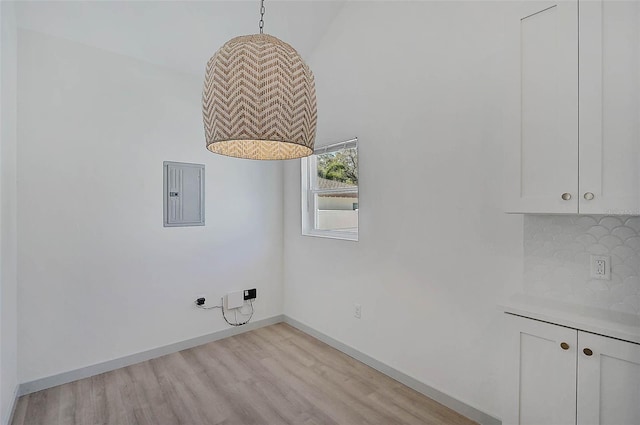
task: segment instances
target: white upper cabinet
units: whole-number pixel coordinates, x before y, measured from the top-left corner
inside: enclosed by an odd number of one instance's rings
[[[508,186],[509,212],[550,213],[577,213],[578,203],[576,194],[578,182],[578,108],[578,42],[577,1],[556,2],[522,2],[519,13],[512,17],[509,31],[513,45],[510,55],[513,60],[509,65],[511,102],[510,122],[513,126],[509,136],[509,152],[507,158],[509,170]]]
[[[640,214],[640,29],[640,1],[585,1],[569,0],[553,2],[523,2],[508,23],[511,43],[508,55],[513,59],[506,66],[508,90],[507,110],[505,114],[508,142],[506,159],[507,177],[507,212],[524,213]]]
[[[579,193],[580,199],[579,212],[587,214],[640,214],[640,1],[589,0],[580,2],[579,14],[580,64],[579,87],[579,164],[580,170]]]

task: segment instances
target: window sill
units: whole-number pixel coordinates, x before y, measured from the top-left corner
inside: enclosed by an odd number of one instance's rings
[[[323,238],[343,240],[358,242],[358,234],[350,232],[330,231],[320,231],[316,230],[314,231],[303,231],[301,236],[307,236]]]

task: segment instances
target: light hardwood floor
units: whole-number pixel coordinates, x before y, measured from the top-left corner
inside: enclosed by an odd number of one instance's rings
[[[302,332],[288,325],[281,323],[131,366],[24,396],[19,399],[12,425],[34,424],[43,425],[70,424],[84,425],[105,424],[121,425],[138,424],[160,425],[295,424],[313,425],[320,424],[434,424],[470,425],[475,423],[453,411]]]

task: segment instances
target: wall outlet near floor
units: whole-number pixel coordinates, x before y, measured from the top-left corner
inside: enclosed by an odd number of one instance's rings
[[[592,279],[611,280],[611,256],[601,256],[591,255],[591,272],[590,274]]]
[[[360,304],[356,303],[354,305],[354,316],[355,318],[360,319],[361,317],[362,308]]]

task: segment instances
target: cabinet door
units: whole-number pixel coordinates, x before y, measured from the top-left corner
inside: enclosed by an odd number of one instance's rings
[[[630,425],[640,424],[640,345],[579,331],[578,376],[578,425]],[[585,348],[591,350],[591,356],[584,353]]]
[[[512,212],[545,213],[578,213],[578,15],[577,0],[552,2],[525,2],[520,5],[522,9],[509,19],[508,32],[511,43],[508,54],[514,62],[507,64],[508,110],[504,112],[509,140],[505,161],[507,169],[507,211]]]
[[[576,423],[576,375],[577,331],[572,329],[507,314],[509,347],[506,371],[506,399],[503,423],[507,425],[568,425]]]
[[[580,147],[579,165],[580,169],[580,213],[597,214],[640,214],[640,1],[585,0],[580,2],[580,129],[579,133]]]

